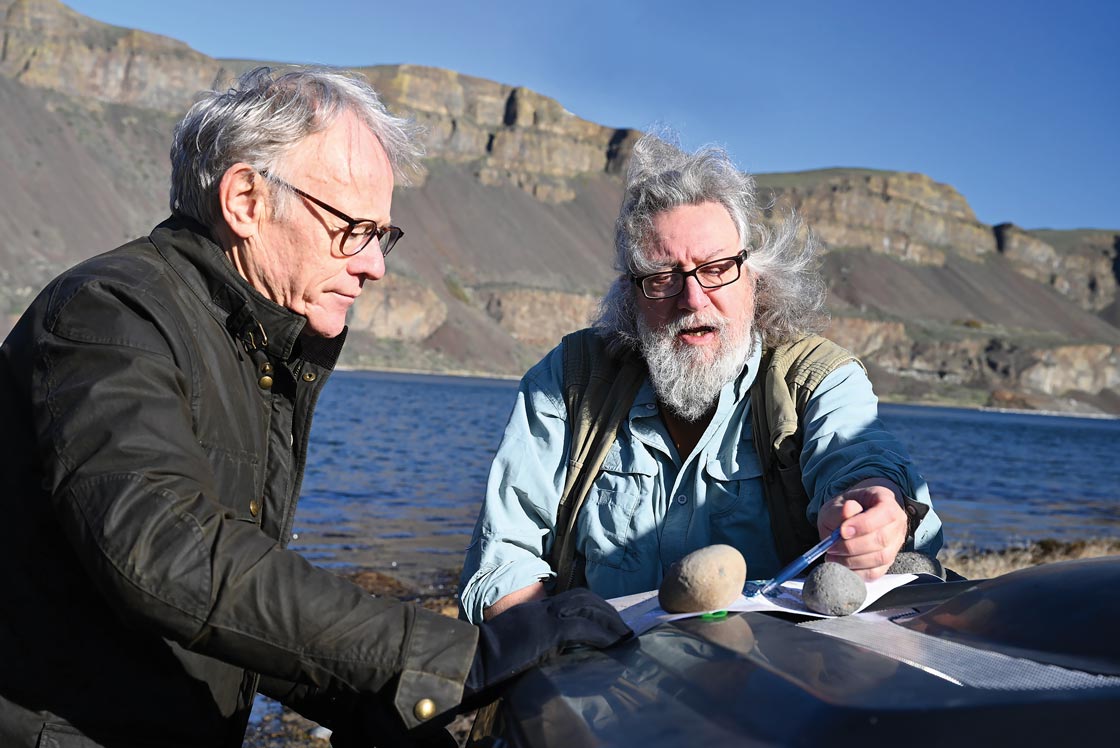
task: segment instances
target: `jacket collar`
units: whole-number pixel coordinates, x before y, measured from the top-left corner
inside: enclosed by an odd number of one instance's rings
[[[149,236],[153,244],[184,282],[232,336],[244,345],[265,351],[269,357],[285,361],[290,359],[295,351],[307,319],[264,297],[239,274],[219,245],[214,242],[206,228],[188,217],[176,214],[157,226]],[[335,349],[329,358],[336,358],[345,337],[345,329],[343,334],[325,343],[327,348]]]

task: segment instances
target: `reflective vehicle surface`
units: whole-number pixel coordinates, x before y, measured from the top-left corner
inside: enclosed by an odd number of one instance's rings
[[[913,584],[891,591],[863,613],[841,618],[821,619],[757,612],[733,614],[721,620],[685,619],[659,625],[633,641],[607,651],[576,650],[524,675],[507,691],[494,713],[488,736],[474,735],[475,746],[620,746],[885,745],[1058,745],[1075,740],[1114,743],[1113,721],[1120,711],[1120,556],[1039,566],[989,580]]]

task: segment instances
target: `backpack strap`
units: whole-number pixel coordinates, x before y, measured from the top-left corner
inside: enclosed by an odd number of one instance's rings
[[[800,423],[807,403],[823,379],[838,367],[853,361],[863,366],[855,355],[821,336],[811,335],[799,340],[764,350],[759,371],[751,387],[752,432],[763,473],[763,481],[772,534],[781,564],[787,564],[819,540],[817,530],[806,517],[809,498],[802,482],[800,459],[804,430]]]
[[[566,481],[559,503],[549,564],[557,574],[556,593],[584,583],[581,563],[577,563],[575,525],[582,505],[616,437],[618,430],[627,418],[634,399],[646,375],[645,365],[636,357],[615,358],[608,354],[603,339],[592,329],[584,329],[565,336],[562,343],[564,365],[563,390],[568,413],[570,440]]]

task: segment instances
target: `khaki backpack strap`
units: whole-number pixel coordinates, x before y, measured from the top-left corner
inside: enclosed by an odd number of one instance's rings
[[[557,575],[556,592],[561,592],[582,583],[582,569],[576,565],[576,535],[574,528],[582,505],[615,439],[620,426],[626,421],[634,399],[646,375],[645,366],[635,357],[618,360],[607,353],[603,340],[590,328],[566,335],[562,343],[564,362],[564,395],[568,413],[570,440],[566,482],[560,500],[549,563]]]
[[[803,339],[764,350],[759,371],[751,388],[752,432],[763,473],[763,480],[772,533],[781,563],[787,564],[818,541],[818,533],[805,516],[809,499],[802,482],[800,459],[804,432],[800,425],[806,405],[816,388],[826,376],[839,367],[853,361],[862,364],[851,352],[820,336],[812,335]]]

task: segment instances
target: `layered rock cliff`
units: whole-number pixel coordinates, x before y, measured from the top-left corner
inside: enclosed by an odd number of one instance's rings
[[[466,76],[447,70],[410,65],[360,69],[387,100],[425,126],[428,156],[456,163],[473,163],[480,182],[486,185],[514,185],[547,202],[567,202],[577,195],[569,180],[584,174],[617,173],[638,133],[632,130],[607,128],[576,117],[556,101],[529,90]]]
[[[140,31],[108,25],[78,14],[56,0],[0,0],[2,46],[0,50],[0,74],[30,86],[51,89],[77,97],[160,110],[180,110],[185,108],[198,90],[211,87],[222,74],[222,66],[216,61],[173,39]]]
[[[368,285],[352,312],[349,362],[362,365],[518,374],[568,331],[586,323],[612,276],[612,223],[622,194],[620,176],[638,132],[583,121],[552,99],[523,88],[414,65],[363,68],[392,108],[425,124],[428,159],[417,183],[394,196],[394,220],[408,231],[384,281]],[[759,175],[757,179],[771,222],[796,208],[820,240],[834,321],[829,334],[866,358],[881,393],[902,398],[1049,408],[1099,408],[1120,412],[1120,311],[1116,289],[1120,231],[1027,231],[1006,223],[993,227],[979,223],[962,194],[923,175],[854,169]],[[17,314],[50,276],[75,261],[145,232],[166,213],[169,131],[197,92],[257,63],[210,59],[175,40],[102,24],[74,13],[56,0],[0,0],[0,106],[6,118],[0,137],[0,258],[0,302],[8,316]]]
[[[773,195],[777,205],[770,212],[794,209],[807,219],[822,241],[829,247],[862,249],[928,265],[944,265],[946,253],[955,253],[978,259],[994,251],[997,246],[991,229],[978,221],[964,198],[951,187],[937,183],[925,175],[848,169],[831,169],[794,174],[762,175],[758,178],[760,189]]]

